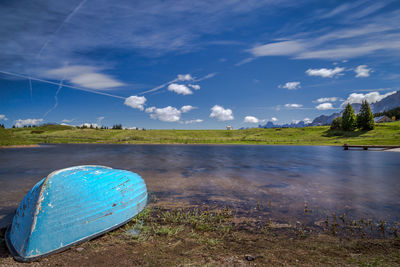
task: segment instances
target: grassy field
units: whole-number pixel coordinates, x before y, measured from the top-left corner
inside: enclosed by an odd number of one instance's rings
[[[253,144],[276,145],[342,145],[345,143],[351,144],[374,145],[400,145],[400,121],[395,122],[378,124],[374,130],[370,131],[363,131],[345,132],[336,130],[334,131],[330,130],[328,126],[320,126],[300,128],[287,128],[265,129],[254,128],[245,130],[150,130],[143,131],[135,130],[121,130],[79,129],[69,126],[51,125],[29,128],[0,129],[0,146],[21,145],[27,145],[43,143],[95,143],[118,144]]]

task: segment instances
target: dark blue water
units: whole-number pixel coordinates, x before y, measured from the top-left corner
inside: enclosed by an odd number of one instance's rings
[[[95,164],[130,170],[139,173],[146,181],[149,190],[158,200],[160,204],[168,206],[186,206],[203,204],[230,207],[250,212],[257,206],[274,216],[296,220],[304,216],[304,203],[317,214],[345,212],[355,217],[364,217],[396,221],[400,220],[400,153],[373,151],[345,151],[340,147],[304,146],[252,146],[184,145],[45,145],[38,148],[24,148],[0,149],[0,223],[4,224],[8,220],[23,197],[35,183],[55,170],[76,165]]]

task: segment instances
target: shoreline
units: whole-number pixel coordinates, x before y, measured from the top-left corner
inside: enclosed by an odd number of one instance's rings
[[[164,145],[167,146],[289,146],[287,147],[296,146],[296,147],[303,146],[310,146],[333,147],[343,147],[343,144],[322,144],[318,143],[314,144],[268,144],[258,143],[254,144],[244,143],[156,143],[158,142],[150,143],[117,143],[119,142],[114,143],[106,142],[108,143],[96,142],[90,142],[92,143],[83,142],[59,143],[43,143],[27,145],[1,145],[0,149],[23,148],[37,148],[49,145],[129,145],[152,146]],[[390,149],[385,149],[369,150],[372,151],[398,152],[400,152],[400,148],[392,148]],[[362,150],[360,149],[351,149],[354,150]],[[392,146],[399,145],[396,144]]]
[[[259,219],[240,215],[227,208],[198,207],[178,208],[166,208],[151,202],[146,209],[125,225],[94,239],[72,247],[65,251],[44,257],[35,263],[41,266],[117,266],[163,266],[206,265],[227,266],[240,265],[303,266],[324,265],[359,266],[400,265],[400,252],[398,248],[400,241],[399,237],[379,236],[381,237],[364,236],[359,226],[347,225],[346,236],[341,235],[337,224],[329,219],[329,228],[323,223],[319,226],[309,226],[297,223],[293,224],[276,221],[266,218]],[[0,265],[24,266],[31,264],[15,262],[9,253],[4,243],[4,229],[0,229]]]
[[[33,144],[31,145],[4,145],[0,146],[0,149],[15,148],[36,148],[41,146],[38,144]]]

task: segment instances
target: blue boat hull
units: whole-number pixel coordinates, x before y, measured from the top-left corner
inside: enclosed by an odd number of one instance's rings
[[[15,259],[21,261],[30,261],[65,249],[71,246],[88,240],[112,230],[126,223],[143,210],[147,202],[147,188],[142,178],[138,175],[129,171],[117,170],[101,166],[78,166],[53,172],[46,178],[37,183],[25,197],[18,208],[12,223],[6,234],[6,243]]]

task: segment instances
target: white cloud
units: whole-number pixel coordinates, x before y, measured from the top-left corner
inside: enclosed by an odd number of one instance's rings
[[[164,108],[157,108],[153,107],[146,109],[146,112],[151,113],[150,116],[152,119],[156,119],[167,122],[175,122],[180,121],[181,115],[181,111],[174,107],[168,106]]]
[[[127,98],[126,97],[124,104],[133,108],[136,108],[142,111],[144,108],[143,106],[147,100],[144,96],[131,96]]]
[[[321,110],[325,110],[334,109],[334,106],[333,108],[332,103],[321,103],[323,104],[318,104],[320,105],[316,106],[316,109]]]
[[[64,79],[76,85],[86,88],[94,89],[99,90],[106,90],[125,85],[125,84],[107,75],[99,73],[98,69],[91,66],[75,65],[73,66],[68,66],[49,70],[44,73],[44,75],[55,79],[64,80]]]
[[[5,115],[1,114],[0,115],[0,120],[2,120],[7,121],[8,119]]]
[[[386,97],[396,93],[396,91],[392,91],[394,92],[390,92],[381,95],[379,92],[372,92],[365,94],[359,93],[361,94],[355,93],[350,94],[346,101],[342,103],[341,107],[343,107],[349,103],[351,104],[356,103],[362,103],[363,100],[365,100],[370,104],[374,103],[383,99]]]
[[[336,75],[338,75],[345,70],[341,67],[337,67],[334,69],[328,69],[324,68],[318,69],[309,69],[305,72],[310,76],[319,76],[325,78],[332,78]]]
[[[169,85],[168,88],[169,91],[172,91],[178,94],[189,95],[194,93],[185,85],[172,83],[172,84]]]
[[[275,117],[272,117],[271,120],[273,122],[275,122],[279,120]]]
[[[155,111],[156,107],[153,106],[153,107],[146,108],[145,111],[147,113],[151,113]]]
[[[339,98],[337,97],[327,97],[323,98],[320,98],[313,102],[321,103],[328,102],[335,102],[339,100]]]
[[[103,116],[101,116],[97,118],[98,123],[101,123],[102,119],[103,121],[105,117]]]
[[[194,107],[190,105],[184,105],[186,106],[182,106],[180,110],[181,110],[182,113],[186,113],[196,108],[197,107]]]
[[[18,127],[23,127],[25,125],[37,125],[43,122],[43,119],[28,119],[22,120],[24,119],[19,119],[15,121],[15,126]]]
[[[304,123],[308,124],[312,122],[313,121],[309,118],[307,117],[303,119]]]
[[[95,123],[84,123],[80,125],[80,127],[85,126],[88,128],[90,128],[91,125],[93,128],[101,128],[101,126]]]
[[[300,104],[285,104],[285,107],[290,108],[300,108],[304,105]]]
[[[185,121],[185,124],[200,123],[204,121],[201,119],[194,119],[196,120],[191,120]]]
[[[368,77],[370,76],[370,72],[373,70],[367,67],[369,66],[365,65],[359,65],[354,71],[356,72],[356,76],[354,76],[358,78],[361,77]]]
[[[209,116],[209,117],[214,118],[221,121],[233,120],[234,118],[233,113],[231,109],[224,109],[222,106],[216,105],[211,108],[211,113]]]
[[[200,85],[193,84],[189,84],[189,86],[195,90],[200,90]]]
[[[281,41],[283,42],[279,42],[271,43],[254,47],[248,51],[252,54],[252,55],[256,57],[267,56],[273,56],[290,55],[294,55],[304,50],[305,49],[305,45],[300,41]]]
[[[115,80],[112,78],[106,75],[98,73],[85,73],[87,74],[82,74],[75,77],[70,80],[73,83],[79,86],[85,87],[88,88],[102,90],[109,89],[115,87],[123,86],[124,84]]]
[[[280,85],[277,87],[281,88],[285,88],[289,90],[295,90],[299,88],[301,88],[300,82],[288,82],[283,85]]]
[[[62,122],[65,123],[70,123],[75,120],[73,119],[63,119]]]
[[[247,116],[244,118],[244,122],[247,123],[259,123],[260,121],[259,119],[253,116]]]
[[[176,80],[179,81],[189,81],[193,80],[193,77],[189,74],[178,74]]]

